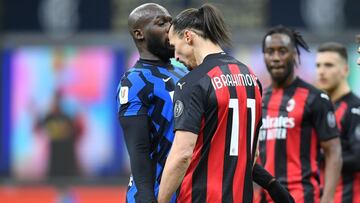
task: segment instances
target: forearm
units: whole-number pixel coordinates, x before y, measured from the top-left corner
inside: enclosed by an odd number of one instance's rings
[[[267,189],[271,182],[275,180],[275,178],[262,167],[258,164],[256,162],[253,168],[253,181],[262,187],[262,188]]]
[[[341,151],[341,147],[332,147],[329,149],[324,149],[325,159],[325,179],[324,190],[322,198],[322,202],[332,202],[336,188],[341,172],[342,162]]]
[[[161,203],[169,202],[172,196],[176,191],[180,185],[184,177],[191,160],[190,158],[185,158],[179,157],[171,152],[170,152],[169,156],[165,165],[165,167],[162,175],[160,187],[158,197],[158,202]]]
[[[155,178],[154,166],[150,157],[150,144],[149,133],[148,118],[145,116],[138,116],[134,117],[126,117],[120,118],[120,122],[124,132],[125,142],[129,153],[131,169],[134,182],[135,182],[137,191],[136,200],[143,202],[154,202],[156,199],[154,193],[154,182]],[[136,123],[136,126],[133,125]]]
[[[193,133],[184,131],[177,131],[174,139],[173,144],[168,156],[162,176],[160,186],[158,197],[158,203],[165,203],[169,202],[172,196],[180,185],[190,164],[193,152],[197,139],[197,135]]]

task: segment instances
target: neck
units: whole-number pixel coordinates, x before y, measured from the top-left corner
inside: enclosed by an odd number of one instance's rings
[[[342,97],[347,94],[351,91],[349,86],[346,81],[343,81],[340,85],[335,88],[334,90],[330,91],[327,92],[330,97],[332,101],[333,102],[335,103],[337,101]]]
[[[272,81],[272,87],[275,88],[285,88],[289,86],[293,83],[296,78],[296,77],[294,73],[293,73],[289,75],[285,80],[280,82],[273,80]]]
[[[150,60],[161,60],[161,59],[147,50],[144,49],[144,50],[139,49],[139,54],[141,59]]]
[[[147,49],[146,45],[142,43],[138,43],[137,45],[136,43],[137,50],[138,48],[139,54],[141,59],[150,60],[159,60],[163,61],[162,59],[152,53]]]
[[[222,48],[219,45],[215,44],[209,40],[207,39],[203,40],[198,40],[194,46],[194,52],[196,63],[198,65],[202,63],[204,59],[207,55],[212,54],[223,52]]]

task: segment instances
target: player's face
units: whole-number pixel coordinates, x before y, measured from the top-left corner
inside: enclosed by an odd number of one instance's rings
[[[335,52],[319,52],[321,53],[317,53],[316,60],[316,65],[317,69],[316,70],[318,87],[323,90],[327,92],[331,92],[335,90],[340,84],[341,82],[345,80],[347,75],[346,68],[346,62],[345,60],[341,58],[339,54]]]
[[[197,66],[198,65],[196,62],[195,58],[194,51],[193,47],[186,42],[185,37],[181,37],[180,39],[179,35],[175,32],[174,31],[172,26],[169,31],[169,40],[171,45],[174,46],[175,50],[175,59],[182,63],[190,70],[191,70]]]
[[[147,47],[150,52],[157,56],[164,61],[168,61],[170,58],[174,57],[174,50],[172,46],[170,46],[168,38],[168,32],[170,25],[171,19],[172,19],[168,12],[166,11],[161,11],[154,15],[153,19],[148,23],[144,29],[145,38],[147,41]]]
[[[295,58],[296,54],[293,46],[291,43],[290,37],[284,34],[273,34],[266,37],[265,41],[264,54],[264,58],[267,69],[273,81],[280,83],[284,82],[290,77],[294,74],[294,70]]]

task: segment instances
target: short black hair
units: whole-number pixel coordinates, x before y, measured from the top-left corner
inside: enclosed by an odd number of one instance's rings
[[[339,54],[343,59],[347,61],[348,60],[348,56],[347,51],[345,46],[339,43],[335,42],[328,42],[321,44],[317,50],[319,52],[334,52]]]
[[[210,4],[204,4],[198,9],[194,8],[190,8],[183,11],[175,17],[172,21],[172,25],[173,29],[178,35],[182,37],[184,29],[191,29],[202,37],[206,39],[210,39],[214,43],[218,44],[223,47],[230,47],[231,45],[230,33],[229,32],[227,26],[224,21],[224,19],[220,11],[214,6]]]
[[[310,51],[309,48],[309,47],[305,41],[300,33],[293,29],[286,27],[282,25],[277,25],[269,30],[265,35],[263,38],[262,43],[262,48],[263,54],[265,51],[265,43],[266,37],[275,34],[283,34],[287,35],[290,39],[293,46],[295,47],[298,54],[299,60],[300,62],[300,53],[299,46],[301,47],[308,52]]]

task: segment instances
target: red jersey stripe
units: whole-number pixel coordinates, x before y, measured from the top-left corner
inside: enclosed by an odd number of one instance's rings
[[[226,132],[227,126],[228,110],[227,105],[220,105],[218,104],[228,103],[230,97],[228,87],[215,90],[218,106],[218,126],[217,128],[211,141],[209,153],[208,158],[207,185],[207,189],[206,202],[221,202],[222,198],[222,186],[224,158],[225,146]],[[213,77],[218,76],[219,78],[222,73],[220,67],[215,67],[208,73]]]
[[[243,199],[243,195],[245,178],[246,165],[247,164],[242,161],[241,161],[237,163],[236,170],[234,175],[233,188],[233,198],[234,202],[238,202],[241,203]],[[246,147],[247,139],[247,128],[243,127],[240,128],[238,140],[239,141],[238,150],[238,159],[241,160],[247,160],[247,154],[251,152],[247,152],[247,145]],[[242,115],[240,121],[239,119],[240,124],[238,125],[242,126],[246,126],[248,121],[246,115],[248,114],[242,112],[247,112],[247,106],[246,102],[248,101],[239,100],[238,102],[239,110],[239,115]],[[236,91],[238,98],[247,98],[246,93],[246,88],[243,86],[237,86]],[[231,65],[230,63],[229,68],[232,74],[240,74],[240,70],[238,69],[236,65]]]
[[[189,202],[192,202],[192,176],[194,173],[194,171],[197,166],[198,165],[201,154],[203,143],[204,136],[203,134],[203,130],[201,130],[195,146],[191,162],[182,182],[177,200],[177,202],[185,202],[185,200],[189,200]],[[202,121],[201,126],[204,126],[205,122],[205,118],[202,118]]]
[[[300,144],[293,144],[301,142],[301,128],[289,128],[287,131],[286,146],[292,146],[286,148],[287,152],[287,169],[288,185],[288,189],[296,200],[299,199],[297,202],[302,203],[304,199],[303,189],[302,185],[297,182],[293,182],[293,180],[297,181],[302,179],[301,163],[300,156]],[[295,126],[301,126],[302,118],[306,101],[308,97],[309,91],[308,89],[297,87],[292,98],[296,102],[294,107],[292,111],[288,112],[288,117],[293,118],[297,116],[298,118],[295,119]]]

